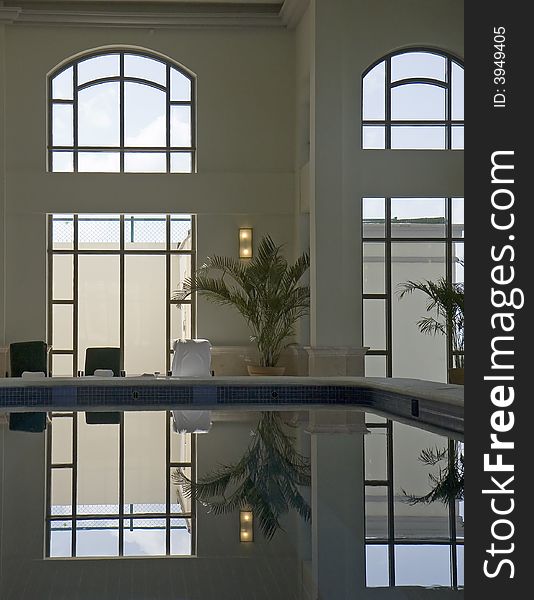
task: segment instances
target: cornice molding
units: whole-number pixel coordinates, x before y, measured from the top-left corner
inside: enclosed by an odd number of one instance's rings
[[[17,7],[6,7],[0,6],[0,25],[5,24],[11,24],[18,19],[19,16],[22,9]]]
[[[11,9],[18,10],[11,22],[31,24],[111,27],[167,28],[186,27],[190,28],[199,27],[283,27],[282,19],[278,14],[266,13],[252,14],[248,12],[240,13],[236,12],[228,13],[154,13],[106,11],[68,11]]]
[[[283,25],[290,29],[296,28],[305,12],[309,4],[309,0],[285,0],[281,10],[280,15]]]

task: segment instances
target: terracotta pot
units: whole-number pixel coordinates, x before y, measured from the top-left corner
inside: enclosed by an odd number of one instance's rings
[[[464,367],[460,368],[448,368],[448,380],[450,384],[464,385]]]
[[[265,367],[254,365],[247,365],[247,369],[250,376],[280,376],[284,375],[286,368],[285,366],[279,367],[278,366],[272,367]]]

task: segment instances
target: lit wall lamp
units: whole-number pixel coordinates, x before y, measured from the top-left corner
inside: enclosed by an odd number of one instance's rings
[[[252,511],[246,510],[240,510],[240,542],[253,542],[253,515]]]
[[[253,228],[239,228],[239,259],[248,259],[252,258],[253,252]]]

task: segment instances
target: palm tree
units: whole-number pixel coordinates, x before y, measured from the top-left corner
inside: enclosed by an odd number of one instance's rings
[[[436,501],[440,501],[445,504],[448,505],[458,500],[464,500],[464,457],[459,448],[459,443],[453,442],[449,449],[428,448],[421,451],[419,459],[422,463],[428,466],[438,466],[439,470],[437,475],[433,474],[429,474],[429,479],[432,485],[431,491],[422,496],[407,493],[405,490],[401,490],[405,497],[405,501],[412,506],[418,504],[427,504]],[[446,460],[445,467],[439,464]]]
[[[280,517],[291,509],[295,509],[301,517],[307,521],[311,515],[311,508],[299,491],[298,486],[309,486],[311,482],[310,460],[295,450],[293,437],[287,433],[279,412],[263,412],[250,444],[244,455],[235,465],[222,465],[195,483],[190,480],[181,469],[177,469],[172,476],[174,483],[182,488],[184,495],[199,501],[210,509],[216,515],[229,513],[240,508],[245,508],[253,511],[266,538],[270,540],[281,527]]]
[[[419,291],[425,294],[429,299],[426,308],[428,312],[435,311],[434,315],[423,317],[417,322],[420,331],[425,334],[435,335],[439,333],[449,337],[453,353],[454,367],[464,367],[464,283],[449,283],[445,278],[441,277],[436,282],[427,280],[419,281],[410,281],[400,284],[398,293],[400,300],[407,294]]]
[[[309,267],[309,256],[305,252],[291,266],[281,253],[282,245],[276,245],[268,235],[260,241],[255,257],[246,262],[228,257],[212,256],[200,269],[184,282],[184,290],[173,294],[173,299],[178,303],[194,291],[205,297],[210,301],[220,305],[230,305],[237,309],[245,319],[251,331],[251,341],[256,343],[260,358],[260,366],[267,367],[276,366],[287,339],[295,333],[294,327],[298,319],[309,313],[310,291],[309,286],[298,284]],[[220,272],[220,276],[212,276],[213,271]]]

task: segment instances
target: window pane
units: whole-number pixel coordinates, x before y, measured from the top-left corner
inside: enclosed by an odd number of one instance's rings
[[[387,491],[387,487],[383,486],[365,486],[365,514],[366,518],[365,525],[365,536],[367,540],[387,539],[388,535],[388,514]]]
[[[118,531],[118,520],[114,519],[105,519],[101,520],[81,520],[77,523],[76,554],[79,557],[95,557],[99,556],[106,557],[118,556],[118,544],[119,540]]]
[[[453,281],[456,283],[464,283],[464,243],[453,243]]]
[[[115,425],[87,425],[84,412],[77,413],[78,423],[77,487],[78,491],[77,504],[77,514],[106,514],[118,511],[119,489],[119,427]]]
[[[171,306],[171,321],[170,344],[171,348],[173,340],[180,339],[190,339],[193,337],[192,332],[192,309],[191,304],[183,304]]]
[[[125,412],[124,417],[125,444],[124,463],[124,498],[125,504],[165,505],[166,499],[166,450],[165,435],[167,419],[166,412],[144,411],[146,412]],[[148,510],[144,512],[152,512]]]
[[[171,82],[170,95],[172,101],[187,101],[191,100],[191,80],[175,69],[171,67]]]
[[[119,153],[89,152],[80,152],[78,155],[78,172],[120,172],[120,160]]]
[[[95,146],[99,147],[118,146],[120,142],[119,129],[119,116],[120,112],[119,101],[119,82],[110,82],[89,87],[80,91],[78,95],[78,142],[80,146]]]
[[[52,163],[51,168],[52,172],[73,172],[73,152],[52,152]]]
[[[451,145],[452,149],[464,149],[464,126],[452,126],[452,141]]]
[[[369,434],[364,435],[365,451],[365,480],[387,480],[386,444],[387,440],[386,429],[371,429]]]
[[[445,243],[409,242],[392,244],[391,287],[394,296],[392,300],[392,335],[393,377],[411,377],[434,381],[446,381],[446,341],[443,335],[425,335],[420,332],[416,322],[427,315],[427,296],[417,291],[400,299],[397,294],[401,288],[401,284],[410,281],[436,280],[445,275]]]
[[[166,67],[163,62],[147,57],[131,54],[125,54],[124,59],[124,73],[126,77],[135,77],[149,80],[164,86],[166,85]]]
[[[396,578],[396,585],[403,586],[411,585],[424,586],[450,586],[450,546],[418,545],[396,545],[395,550]]]
[[[191,499],[185,494],[182,486],[176,484],[171,475],[171,505],[170,509],[172,513],[180,513],[191,514]],[[192,471],[190,467],[183,467],[183,466],[173,470],[176,471],[181,471],[184,476],[191,481],[192,475]]]
[[[52,375],[55,376],[72,377],[74,373],[73,372],[73,355],[65,355],[55,354],[52,358]]]
[[[171,519],[171,546],[170,551],[171,555],[191,555],[191,532],[190,519]]]
[[[179,433],[174,432],[172,428],[173,426],[172,417],[169,424],[171,428],[171,462],[176,462],[187,463],[191,462],[192,441],[191,434]]]
[[[464,237],[464,198],[452,198],[452,215],[453,233],[453,237]]]
[[[363,81],[363,120],[385,120],[385,62],[382,62],[373,68],[365,77]]]
[[[444,437],[413,427],[394,422],[393,453],[395,457],[394,482],[394,489],[396,494],[394,510],[395,516],[395,535],[397,539],[449,539],[449,516],[447,507],[442,502],[435,502],[428,504],[417,504],[412,506],[405,500],[404,491],[409,495],[422,496],[428,493],[433,485],[429,477],[430,474],[437,476],[439,472],[439,465],[443,468],[446,464],[446,460],[435,466],[427,466],[420,460],[421,452],[427,449],[446,449],[448,441]]]
[[[191,147],[192,143],[191,136],[191,108],[188,106],[171,106],[171,147]]]
[[[385,238],[385,198],[363,198],[362,214],[363,222],[363,237],[374,237]]]
[[[53,300],[72,300],[73,296],[73,255],[55,254],[53,258],[52,294]]]
[[[192,224],[190,216],[171,215],[171,249],[178,250],[191,250],[192,246]]]
[[[125,260],[125,272],[124,291],[126,299],[124,313],[124,367],[128,374],[137,374],[158,372],[165,373],[166,369],[166,260],[165,256],[135,255],[126,255]]]
[[[385,425],[386,423],[386,419],[373,413],[365,413],[365,417],[366,423],[371,424],[381,424]],[[377,357],[373,357],[373,356],[370,358],[386,358],[381,356]]]
[[[124,172],[151,173],[163,173],[167,172],[166,153],[135,152],[134,152],[124,154]]]
[[[396,87],[391,90],[392,114],[392,119],[399,120],[445,120],[445,89],[437,86],[422,84],[407,84]]]
[[[119,54],[106,54],[106,55],[94,57],[81,61],[78,65],[78,85],[81,85],[99,78],[119,76]]]
[[[63,214],[57,214],[53,216],[53,221],[52,228],[53,226],[52,237],[53,249],[72,249],[73,247],[74,234],[73,215]]]
[[[51,488],[50,506],[52,515],[72,515],[72,469],[68,468],[61,468],[57,469],[51,469]],[[67,460],[62,460],[52,461],[57,463],[64,462],[72,462],[72,437],[69,443],[70,453]],[[54,419],[54,435],[57,429],[56,421],[70,421],[71,424],[73,419],[67,418]]]
[[[386,356],[376,356],[373,355],[369,356],[365,356],[365,377],[386,377],[387,372],[386,361]]]
[[[445,237],[446,232],[445,219],[445,200],[442,198],[391,198],[391,234],[393,238],[434,237]]]
[[[119,256],[80,255],[78,259],[79,263],[78,304],[79,313],[78,320],[78,347],[79,351],[78,358],[79,369],[83,369],[85,362],[85,348],[90,347],[118,347],[120,342],[119,329],[120,329],[119,298],[120,273]]]
[[[73,346],[73,305],[59,305],[53,305],[52,310],[52,323],[53,327],[52,336],[52,345],[55,350],[72,350]]]
[[[72,521],[51,521],[50,544],[50,557],[71,557]]]
[[[125,245],[126,249],[145,250],[166,250],[166,219],[164,215],[153,215],[149,214],[143,215],[135,215],[127,214],[125,217]]]
[[[445,149],[445,126],[392,126],[391,131],[391,149]]]
[[[464,586],[464,546],[457,546],[457,580],[458,586]]]
[[[126,146],[143,147],[166,147],[166,97],[164,92],[147,85],[125,82],[124,87],[125,100],[124,113],[125,141]]]
[[[386,349],[385,311],[386,305],[386,300],[363,299],[364,313],[364,345],[369,347],[374,350],[382,350]]]
[[[192,153],[177,152],[173,152],[171,155],[171,173],[192,173]]]
[[[96,215],[86,215],[80,214],[78,218],[78,245],[79,249],[103,250],[119,249],[120,245],[120,220],[118,216]]]
[[[367,242],[363,244],[363,294],[380,293],[385,293],[385,244],[381,243],[371,243]]]
[[[73,106],[69,104],[53,104],[52,109],[52,121],[53,125],[52,138],[52,144],[55,146],[73,146]]]
[[[73,100],[73,68],[69,67],[54,77],[52,81],[52,98],[56,99]]]
[[[366,583],[368,587],[376,587],[389,586],[388,555],[388,547],[384,545],[368,545],[366,548]]]
[[[132,519],[125,521],[124,534],[124,556],[160,556],[166,554],[166,519]]]
[[[381,126],[363,126],[363,138],[362,145],[363,149],[385,149],[385,127]]]
[[[464,69],[453,62],[452,65],[452,119],[457,120],[464,120]]]
[[[171,255],[171,286],[170,284],[171,294],[175,291],[183,290],[184,285],[184,281],[186,278],[191,276],[191,259],[190,255]]]
[[[73,419],[69,416],[63,417],[54,417],[52,420],[52,464],[65,463],[72,463],[72,441]]]
[[[437,79],[441,81],[445,81],[446,64],[446,58],[427,52],[407,52],[392,57],[391,62],[391,75],[392,81],[396,81],[407,78],[426,78]]]

